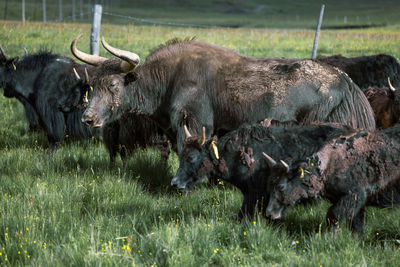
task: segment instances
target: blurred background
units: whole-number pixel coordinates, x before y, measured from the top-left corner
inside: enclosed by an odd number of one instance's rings
[[[180,24],[189,24],[188,26],[201,27],[212,26],[237,28],[241,27],[254,28],[297,28],[314,29],[317,21],[321,5],[325,3],[327,11],[324,15],[323,29],[339,29],[381,27],[399,23],[400,19],[400,1],[396,0],[313,0],[309,1],[303,0],[293,1],[287,0],[159,0],[28,0],[0,0],[0,20],[15,21],[22,21],[22,7],[25,2],[25,20],[32,21],[59,22],[90,22],[92,18],[92,9],[94,4],[101,4],[103,8],[102,22],[113,24],[145,24],[186,26]]]

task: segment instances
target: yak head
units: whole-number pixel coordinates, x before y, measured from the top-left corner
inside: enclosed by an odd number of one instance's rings
[[[270,170],[269,184],[270,192],[270,197],[266,211],[266,216],[267,216],[273,219],[279,219],[286,214],[287,210],[296,203],[296,202],[300,200],[301,194],[296,194],[301,183],[302,182],[294,179],[290,179],[294,174],[287,163],[282,160],[277,162],[264,152],[263,154]]]
[[[179,156],[180,160],[179,164],[179,168],[176,174],[171,181],[171,185],[189,191],[193,188],[193,186],[205,176],[211,173],[214,169],[213,160],[219,158],[216,142],[216,137],[214,137],[210,140],[206,140],[205,128],[203,126],[202,136],[191,136],[186,126],[184,126],[186,137],[183,148]]]
[[[15,97],[15,92],[13,88],[10,84],[12,80],[13,74],[16,70],[16,64],[19,58],[17,57],[13,58],[9,58],[1,45],[0,47],[0,89],[4,89],[4,96],[7,97]]]
[[[80,35],[71,42],[71,51],[74,56],[86,63],[97,67],[94,76],[90,78],[90,85],[94,89],[89,99],[86,98],[87,107],[82,116],[82,122],[90,127],[99,128],[109,122],[117,120],[126,110],[123,109],[124,103],[129,100],[125,95],[125,87],[137,79],[137,75],[134,71],[135,67],[139,64],[140,59],[137,54],[112,47],[102,38],[101,42],[105,49],[117,57],[109,59],[103,57],[87,54],[81,51],[76,48],[76,42],[83,36]]]
[[[77,109],[85,109],[88,104],[88,98],[93,92],[93,88],[89,82],[89,77],[86,67],[85,70],[85,77],[82,79],[74,67],[73,71],[76,78],[76,82],[71,87],[69,91],[62,94],[58,100],[58,107],[60,111],[68,113]]]
[[[388,77],[389,94],[388,97],[389,97],[391,102],[392,102],[392,107],[390,111],[389,110],[390,115],[389,118],[385,119],[390,121],[383,121],[384,127],[382,128],[386,128],[391,126],[399,122],[400,118],[400,90],[393,87],[390,81],[390,78]]]

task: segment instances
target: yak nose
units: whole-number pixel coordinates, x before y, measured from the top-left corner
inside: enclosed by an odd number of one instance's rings
[[[87,126],[90,127],[94,125],[94,119],[84,114],[82,117],[81,121]]]

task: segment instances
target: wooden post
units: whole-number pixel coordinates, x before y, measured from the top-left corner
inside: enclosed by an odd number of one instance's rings
[[[60,0],[58,1],[59,9],[59,21],[61,22],[63,20],[62,7],[62,0]]]
[[[321,7],[319,18],[317,26],[316,31],[314,42],[312,53],[312,59],[314,59],[316,58],[316,54],[318,45],[318,41],[319,37],[320,29],[322,22],[324,11],[325,4],[324,6],[324,3]]]
[[[91,34],[91,42],[90,47],[92,56],[93,55],[99,55],[99,42],[100,30],[101,22],[102,10],[102,6],[96,4],[94,7],[94,12],[92,25]]]
[[[22,0],[22,22],[24,25],[25,21],[25,0]]]
[[[46,23],[47,22],[46,13],[46,0],[42,0],[43,17],[43,23]]]

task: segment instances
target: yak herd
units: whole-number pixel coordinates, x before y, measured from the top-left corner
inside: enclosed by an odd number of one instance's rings
[[[55,150],[67,134],[79,138],[102,137],[113,165],[118,152],[125,163],[128,154],[138,147],[156,146],[160,148],[162,157],[166,161],[172,148],[180,157],[179,169],[170,184],[186,191],[191,191],[197,182],[206,176],[211,180],[223,179],[239,189],[244,197],[238,217],[252,216],[257,209],[267,218],[280,219],[289,208],[310,199],[328,199],[332,204],[326,215],[327,224],[334,230],[340,221],[347,221],[354,233],[361,235],[363,231],[365,206],[391,207],[400,202],[400,124],[400,92],[394,88],[400,88],[400,65],[394,57],[383,54],[350,58],[338,55],[313,59],[257,58],[242,56],[226,48],[195,40],[172,40],[152,51],[141,65],[138,54],[113,47],[102,38],[103,47],[115,57],[108,58],[87,54],[76,48],[80,35],[71,42],[71,53],[85,64],[79,64],[71,58],[48,52],[27,54],[22,58],[10,58],[0,45],[0,85],[6,97],[15,97],[23,104],[30,131],[43,130],[47,135],[50,149]]]

